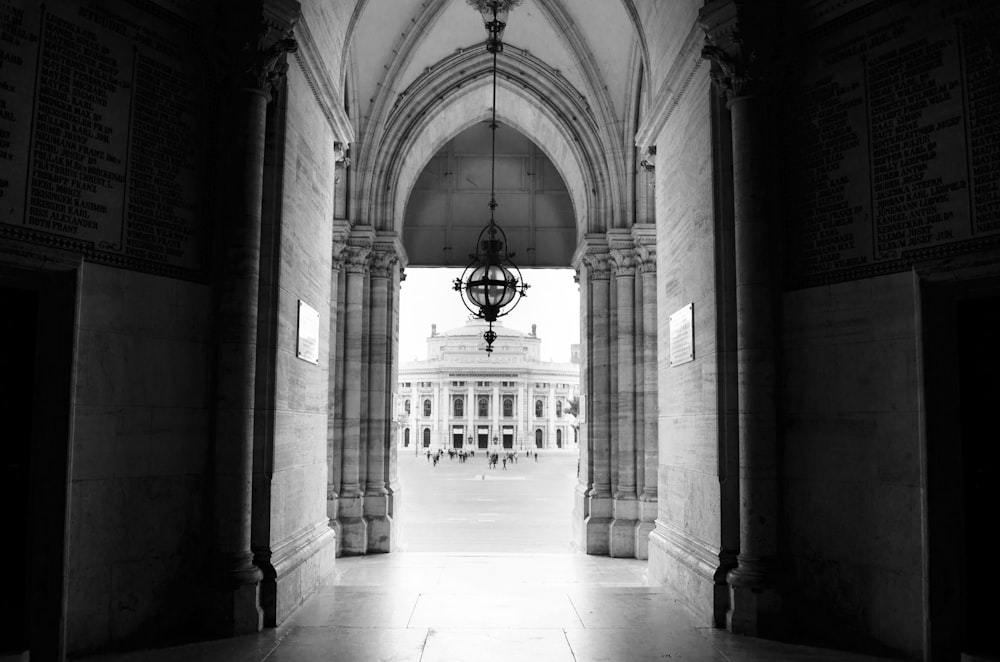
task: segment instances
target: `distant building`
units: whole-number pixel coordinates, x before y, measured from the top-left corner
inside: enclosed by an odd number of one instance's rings
[[[579,394],[580,366],[578,362],[561,363],[540,360],[540,339],[533,324],[531,334],[493,324],[498,334],[492,354],[485,353],[482,336],[487,324],[478,320],[470,320],[462,327],[439,333],[435,324],[427,341],[427,361],[400,362],[396,418],[399,428],[397,436],[399,448],[460,448],[480,450],[518,450],[574,447],[576,418],[568,412],[568,402]]]

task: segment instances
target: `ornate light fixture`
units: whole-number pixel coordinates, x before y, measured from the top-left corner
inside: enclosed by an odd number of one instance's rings
[[[495,167],[497,54],[503,50],[502,37],[510,9],[520,4],[523,0],[466,0],[482,14],[488,34],[486,45],[487,51],[493,54],[492,71],[492,92],[493,96],[491,128],[492,136],[490,217],[489,222],[479,234],[474,255],[470,255],[471,261],[460,278],[455,280],[453,288],[461,293],[463,303],[475,317],[489,322],[489,329],[482,335],[486,341],[486,352],[491,354],[493,343],[497,337],[492,325],[495,320],[511,312],[526,292],[529,286],[523,282],[520,271],[511,259],[514,254],[508,252],[506,235],[495,221],[494,212],[498,206],[495,196]]]

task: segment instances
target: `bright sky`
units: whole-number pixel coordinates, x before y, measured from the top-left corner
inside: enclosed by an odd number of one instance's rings
[[[525,332],[530,332],[532,323],[537,325],[537,333],[541,340],[541,359],[547,361],[570,362],[570,344],[579,343],[579,293],[572,269],[523,269],[522,275],[529,288],[526,296],[509,315],[499,319],[503,326]],[[430,334],[432,324],[437,324],[438,333],[462,326],[470,314],[461,301],[460,294],[452,289],[454,280],[461,275],[463,269],[425,268],[406,268],[406,278],[401,285],[399,340],[401,361],[426,360],[426,339]]]

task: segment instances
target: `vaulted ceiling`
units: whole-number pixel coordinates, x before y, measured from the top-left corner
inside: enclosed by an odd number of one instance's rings
[[[509,136],[525,168],[550,169],[561,177],[570,202],[561,205],[566,214],[512,219],[512,228],[557,227],[558,240],[540,242],[536,236],[509,237],[511,242],[535,266],[568,266],[567,258],[583,233],[630,225],[635,163],[635,137],[642,99],[649,99],[651,77],[661,53],[649,51],[644,24],[651,20],[662,24],[666,12],[694,17],[701,2],[684,0],[526,0],[511,11],[498,64],[497,117]],[[403,223],[430,222],[428,201],[435,196],[455,200],[455,182],[437,175],[450,150],[455,160],[453,139],[490,117],[490,59],[485,49],[486,32],[480,14],[464,0],[316,0],[312,10],[322,13],[327,24],[346,26],[342,35],[329,37],[340,50],[329,62],[340,69],[349,114],[355,133],[352,149],[351,216],[366,223],[407,236]],[[439,237],[432,232],[410,232],[409,237],[441,245],[406,248],[414,264],[433,259],[432,265],[463,264],[471,247],[457,247],[447,256],[442,248],[458,235],[479,230],[488,216],[467,214],[441,220],[455,231]],[[480,150],[461,154],[467,166],[489,155],[487,142],[465,141]]]

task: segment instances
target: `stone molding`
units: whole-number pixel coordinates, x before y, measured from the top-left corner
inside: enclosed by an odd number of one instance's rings
[[[323,519],[302,529],[273,547],[270,557],[270,563],[279,578],[293,570],[304,562],[313,557],[319,549],[335,542],[335,536],[328,519]]]
[[[347,165],[344,161],[347,146],[355,140],[354,128],[343,106],[343,94],[338,92],[338,85],[331,76],[328,68],[323,61],[320,51],[306,20],[301,20],[295,27],[294,32],[300,47],[295,53],[295,60],[318,105],[333,133],[335,143],[342,144],[341,155],[335,155],[336,165]]]
[[[687,90],[705,61],[701,57],[701,50],[704,43],[704,33],[700,24],[696,21],[692,25],[667,75],[647,107],[652,110],[643,119],[636,134],[635,145],[644,151],[650,147],[656,145],[659,136],[684,97]]]
[[[666,553],[699,576],[714,583],[720,583],[719,576],[725,574],[718,571],[726,565],[723,560],[726,555],[708,543],[693,536],[687,532],[677,528],[660,519],[656,519],[653,530],[650,534],[651,541],[655,539]]]

